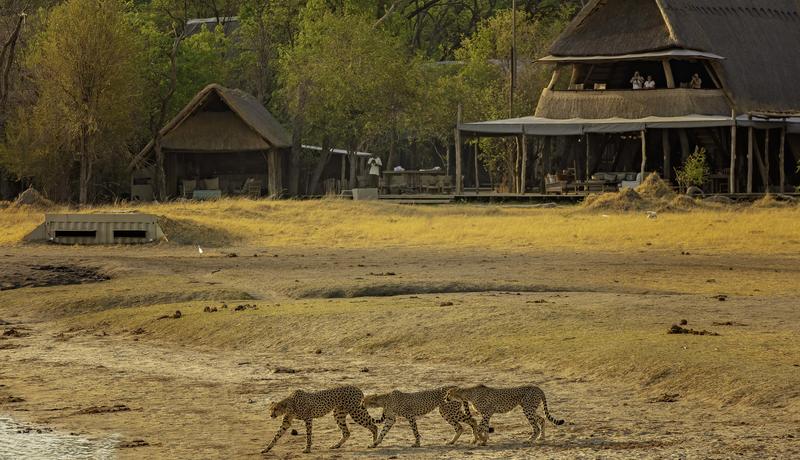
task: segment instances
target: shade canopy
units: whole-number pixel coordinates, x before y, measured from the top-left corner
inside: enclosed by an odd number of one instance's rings
[[[663,128],[699,128],[731,126],[734,121],[728,116],[688,115],[677,117],[648,117],[635,119],[617,118],[595,119],[553,119],[531,116],[517,118],[470,123],[459,124],[459,130],[465,133],[472,133],[487,136],[530,135],[549,136],[581,135],[585,133],[613,133],[636,132],[650,128],[654,129]]]

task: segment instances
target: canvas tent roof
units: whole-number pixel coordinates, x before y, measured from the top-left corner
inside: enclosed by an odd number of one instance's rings
[[[680,48],[716,54],[727,58],[719,63],[724,85],[730,93],[739,112],[779,116],[800,114],[800,92],[795,85],[800,70],[800,1],[790,0],[592,0],[575,18],[551,47],[550,52],[553,56],[615,56]]]
[[[264,146],[271,148],[286,148],[291,146],[291,136],[286,130],[270,113],[265,107],[252,96],[238,89],[229,89],[217,84],[210,84],[201,90],[181,111],[160,130],[161,137],[166,139],[169,135],[191,119],[193,115],[200,113],[205,103],[215,96],[219,98],[230,110],[248,129],[247,135],[253,135],[262,141]],[[154,142],[152,139],[137,157],[142,158],[153,148]],[[201,133],[205,135],[210,133]]]

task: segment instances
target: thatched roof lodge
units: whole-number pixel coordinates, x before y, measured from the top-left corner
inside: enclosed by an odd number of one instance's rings
[[[659,171],[668,180],[694,147],[704,147],[717,180],[714,191],[733,192],[783,191],[799,180],[794,167],[800,157],[800,91],[797,85],[800,61],[800,2],[791,0],[591,0],[550,47],[550,54],[539,61],[554,66],[553,77],[542,93],[534,116],[460,125],[459,132],[468,135],[571,136],[571,140],[554,142],[562,151],[554,151],[544,172],[575,164],[575,174],[588,182],[597,171]],[[652,88],[632,88],[634,73],[652,77]]]
[[[153,155],[158,143],[164,155],[165,161],[166,190],[169,196],[204,197],[194,191],[201,191],[210,196],[237,193],[280,195],[286,182],[289,150],[291,146],[291,135],[254,97],[240,90],[226,88],[217,84],[210,84],[203,89],[171,120],[159,132],[160,139],[153,139],[138,156],[144,158]]]

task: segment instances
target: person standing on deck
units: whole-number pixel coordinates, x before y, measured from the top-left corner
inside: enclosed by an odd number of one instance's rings
[[[380,170],[382,166],[382,162],[380,158],[375,156],[369,158],[368,162],[369,168],[369,173],[371,186],[378,187],[379,183]]]
[[[655,89],[656,87],[656,83],[651,75],[648,75],[646,80],[644,83],[644,89]]]

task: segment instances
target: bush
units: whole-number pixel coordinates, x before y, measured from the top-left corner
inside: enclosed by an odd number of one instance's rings
[[[680,186],[685,189],[691,186],[701,187],[707,181],[710,174],[710,169],[706,161],[706,149],[697,146],[694,152],[690,154],[682,168],[676,171],[676,178]]]

